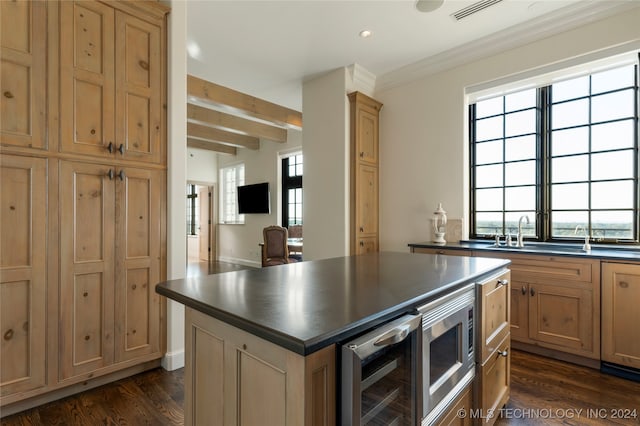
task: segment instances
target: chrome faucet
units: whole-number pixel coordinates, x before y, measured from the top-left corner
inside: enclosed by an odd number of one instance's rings
[[[574,232],[577,236],[579,230],[581,229],[584,233],[585,242],[582,248],[584,252],[585,251],[590,251],[591,247],[589,241],[590,237],[588,233],[587,234],[587,229],[582,225],[577,225]]]
[[[524,215],[519,218],[518,225],[518,231],[517,236],[516,247],[522,248],[524,245],[522,230],[522,220],[525,219],[527,224],[530,224],[530,220],[528,216]]]

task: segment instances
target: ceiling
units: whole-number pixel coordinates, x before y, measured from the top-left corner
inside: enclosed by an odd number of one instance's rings
[[[376,76],[376,84],[389,86],[420,74],[424,74],[475,59],[481,54],[491,54],[492,50],[512,47],[565,30],[591,20],[598,19],[638,5],[636,0],[619,1],[615,0],[504,0],[459,21],[450,16],[455,12],[477,2],[464,0],[445,0],[439,9],[426,13],[416,11],[414,0],[368,0],[342,1],[332,0],[248,1],[188,0],[187,8],[188,73],[223,86],[290,108],[302,111],[302,82],[327,71],[357,63]],[[372,31],[372,36],[363,39],[358,33],[365,29]]]

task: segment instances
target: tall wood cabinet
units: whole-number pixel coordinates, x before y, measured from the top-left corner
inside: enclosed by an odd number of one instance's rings
[[[0,256],[0,314],[1,346],[0,403],[4,415],[47,397],[64,388],[158,364],[164,349],[163,301],[154,291],[155,284],[166,277],[166,53],[166,7],[157,2],[67,1],[0,2],[2,119],[0,123],[1,141],[0,221],[2,241]]]
[[[359,92],[353,92],[348,95],[350,103],[351,153],[351,245],[350,254],[359,254],[379,251],[379,114],[383,104]]]

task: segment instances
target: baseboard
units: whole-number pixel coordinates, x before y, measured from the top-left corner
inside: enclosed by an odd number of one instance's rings
[[[161,360],[161,365],[165,370],[169,371],[173,371],[184,367],[185,363],[185,353],[184,349],[182,350],[173,352],[165,354]]]
[[[600,360],[567,353],[561,351],[545,348],[539,346],[511,340],[511,344],[512,348],[559,360],[595,369],[600,369]]]
[[[245,259],[222,256],[218,256],[218,261],[238,264],[259,268],[261,267],[261,262],[253,261]]]

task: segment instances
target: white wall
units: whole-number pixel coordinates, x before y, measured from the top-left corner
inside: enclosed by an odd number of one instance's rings
[[[218,157],[217,153],[213,151],[191,148],[187,148],[187,181],[195,183],[208,183],[213,184],[217,182],[218,170]]]
[[[407,243],[427,241],[431,238],[430,217],[440,201],[450,218],[462,218],[466,229],[468,225],[468,158],[467,107],[465,101],[465,87],[494,80],[629,42],[640,40],[640,8],[585,26],[409,83],[399,87],[376,93],[376,98],[385,104],[381,114],[380,155],[380,245],[382,250],[408,251]]]
[[[185,278],[186,264],[185,214],[186,210],[186,105],[186,4],[178,0],[170,1],[171,10],[168,21],[168,39],[168,134],[167,213],[168,226],[167,235],[167,279]],[[171,370],[184,366],[184,305],[171,301],[167,301],[167,352],[162,361],[163,368]]]
[[[236,156],[224,155],[218,155],[218,167],[222,168],[229,165],[244,163],[245,167],[245,184],[251,184],[263,182],[269,182],[270,188],[271,214],[251,214],[245,215],[245,224],[218,224],[218,260],[257,266],[261,266],[261,256],[258,244],[263,241],[262,228],[271,225],[280,224],[280,217],[278,213],[280,208],[280,177],[279,173],[280,154],[301,150],[302,144],[302,135],[300,131],[289,129],[286,143],[279,143],[267,140],[260,140],[260,150],[254,150],[238,148]],[[216,201],[219,205],[219,196]]]

